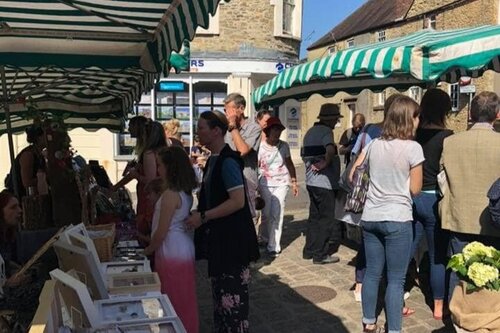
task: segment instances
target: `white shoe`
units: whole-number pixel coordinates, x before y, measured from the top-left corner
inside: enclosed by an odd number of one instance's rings
[[[362,300],[361,292],[356,292],[355,290],[353,291],[354,297],[356,302],[361,302]]]

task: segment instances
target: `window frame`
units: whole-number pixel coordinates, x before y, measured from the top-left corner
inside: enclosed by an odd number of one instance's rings
[[[385,103],[387,96],[387,94],[385,90],[377,93],[376,94],[376,102],[377,102],[376,106],[381,106],[383,107]]]
[[[337,44],[332,44],[334,45],[329,46],[327,49],[328,54],[330,55],[335,53],[338,52],[338,48]]]
[[[437,15],[433,14],[424,17],[424,29],[434,29],[435,31],[436,27]]]
[[[282,30],[284,34],[292,35],[293,33],[294,14],[295,8],[295,1],[293,0],[283,0],[282,26]],[[287,12],[287,8],[289,8],[290,12]],[[288,27],[286,26],[289,25]]]
[[[416,102],[420,104],[423,94],[423,90],[422,88],[417,86],[414,86],[409,88],[408,93],[409,97],[416,101]]]
[[[451,111],[454,112],[458,112],[460,109],[460,86],[457,81],[457,83],[453,83],[449,84],[448,92],[451,100],[452,107]]]
[[[377,31],[377,41],[380,42],[386,41],[386,30],[384,29],[385,30],[381,30]]]
[[[284,3],[291,0],[270,0],[270,4],[274,6],[274,36],[276,37],[289,38],[299,40],[301,40],[302,36],[302,16],[303,0],[293,0],[294,6],[292,15],[291,28],[290,32],[284,31]]]
[[[346,40],[346,46],[349,50],[349,48],[353,48],[355,46],[354,39],[355,38],[350,38]]]

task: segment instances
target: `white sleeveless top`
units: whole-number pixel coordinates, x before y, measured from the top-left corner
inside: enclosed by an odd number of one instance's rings
[[[161,245],[156,250],[160,256],[175,259],[194,260],[194,249],[193,236],[192,232],[188,232],[184,221],[189,216],[193,201],[192,196],[187,194],[184,192],[178,192],[181,200],[181,207],[176,210],[172,218],[169,229]],[[152,236],[157,229],[159,224],[161,223],[160,218],[161,203],[163,195],[156,201],[152,223]]]

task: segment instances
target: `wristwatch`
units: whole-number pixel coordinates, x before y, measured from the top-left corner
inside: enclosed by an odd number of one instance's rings
[[[201,224],[207,223],[206,222],[206,220],[205,211],[200,211]]]
[[[229,125],[228,128],[228,132],[230,132],[238,127],[234,125]]]

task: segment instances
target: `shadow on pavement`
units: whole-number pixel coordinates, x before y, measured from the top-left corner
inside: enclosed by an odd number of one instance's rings
[[[256,333],[277,333],[281,332],[292,333],[318,333],[325,332],[348,333],[349,331],[344,325],[340,318],[316,306],[312,301],[307,299],[285,283],[281,282],[279,276],[274,274],[264,274],[257,269],[258,265],[252,265],[252,282],[250,288],[250,331]],[[200,333],[210,333],[212,326],[212,306],[210,282],[206,275],[206,262],[197,262],[198,277],[197,282],[199,306],[200,328]]]

